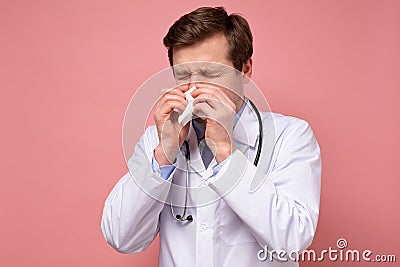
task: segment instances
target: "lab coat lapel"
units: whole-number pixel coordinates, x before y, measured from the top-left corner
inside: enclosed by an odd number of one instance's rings
[[[245,154],[249,147],[253,147],[257,144],[258,134],[259,133],[257,117],[255,113],[252,109],[249,103],[246,102],[245,105],[246,105],[233,130],[233,138],[235,147],[241,151]]]

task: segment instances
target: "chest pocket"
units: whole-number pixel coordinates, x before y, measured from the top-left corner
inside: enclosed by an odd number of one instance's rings
[[[251,233],[250,233],[241,220],[232,210],[225,202],[224,200],[221,200],[220,208],[221,210],[220,225],[219,230],[219,234],[221,238],[226,244],[231,245],[235,245],[245,243],[252,243],[257,241]]]

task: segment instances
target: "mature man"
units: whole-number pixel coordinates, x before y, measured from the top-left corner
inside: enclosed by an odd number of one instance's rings
[[[121,253],[133,253],[145,250],[159,232],[160,238],[159,266],[299,266],[292,257],[311,244],[318,220],[321,165],[319,148],[311,129],[305,121],[295,118],[267,112],[258,113],[250,100],[243,96],[243,85],[250,79],[252,72],[252,35],[248,24],[244,18],[234,14],[228,15],[224,9],[204,7],[183,16],[172,25],[164,39],[177,86],[163,93],[154,109],[155,126],[149,127],[141,138],[128,162],[129,172],[119,180],[106,200],[101,227],[107,242]],[[178,117],[188,106],[192,104],[194,119],[187,124],[179,123]],[[270,256],[260,259],[260,251]],[[194,100],[189,103],[190,95]]]

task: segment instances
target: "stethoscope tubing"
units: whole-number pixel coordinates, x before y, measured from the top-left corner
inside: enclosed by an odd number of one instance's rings
[[[188,188],[188,184],[190,164],[190,151],[189,144],[185,139],[184,144],[185,148],[186,170],[186,177],[185,194],[185,198],[183,214],[181,215],[179,214],[175,214],[173,210],[172,203],[170,203],[171,211],[171,213],[174,219],[179,222],[190,222],[194,221],[192,215],[186,215],[187,210]],[[261,117],[260,113],[254,103],[249,99],[247,99],[256,115],[258,121],[259,131],[259,137],[257,150],[256,154],[253,165],[257,166],[260,159],[262,147],[263,137],[263,126]]]

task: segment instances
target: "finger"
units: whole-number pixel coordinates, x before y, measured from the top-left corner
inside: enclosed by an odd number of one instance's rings
[[[236,108],[233,102],[228,99],[226,102],[225,99],[217,98],[216,99],[215,94],[202,94],[195,98],[193,104],[195,105],[198,103],[206,102],[214,109],[218,110],[227,109],[231,111],[235,112]]]
[[[184,92],[188,89],[178,87],[177,88],[173,88],[163,89],[161,91],[161,96],[167,95],[170,94],[174,95],[178,95],[185,98]]]
[[[203,88],[215,91],[220,94],[224,95],[224,96],[229,98],[228,95],[228,93],[231,93],[239,96],[237,92],[236,91],[231,89],[228,87],[223,86],[215,84],[210,84],[206,83],[208,84],[198,84],[197,87],[199,88]]]
[[[221,93],[225,95],[224,90],[230,90],[226,88],[210,84],[196,84],[198,90],[199,89],[206,90],[212,92]]]
[[[174,88],[182,92],[185,92],[190,89],[189,86],[189,84],[187,83],[183,84],[182,84],[175,87]]]
[[[183,110],[184,108],[184,103],[180,101],[172,100],[168,100],[170,101],[165,101],[164,104],[159,106],[158,109],[155,110],[156,113],[158,113],[166,115],[170,113],[175,109],[179,110]]]
[[[206,103],[213,109],[215,114],[219,114],[218,117],[223,116],[230,114],[232,115],[233,117],[236,112],[235,106],[233,105],[234,104],[230,105],[227,103],[214,99],[204,99],[199,97],[198,99],[197,97],[193,103],[195,105],[197,105],[199,103]]]
[[[213,118],[214,112],[210,105],[205,102],[195,104],[193,110],[193,114],[201,118]]]
[[[194,100],[201,98],[206,98],[215,99],[222,103],[229,106],[234,109],[235,109],[235,106],[228,96],[222,92],[215,90],[207,88],[201,88],[197,90],[195,90],[196,94],[193,97],[196,99]]]
[[[208,92],[205,94],[201,94],[196,98],[198,98],[204,95],[209,94],[210,97],[212,95],[214,99],[217,99],[222,103],[227,106],[231,109],[235,111],[236,111],[236,106],[234,102],[225,94],[225,92],[219,90],[215,90],[207,88],[203,89],[202,87],[202,92]]]
[[[198,86],[199,92],[197,93],[203,93],[201,92],[207,93],[211,93],[218,97],[218,99],[225,100],[225,102],[230,103],[231,101],[233,105],[233,103],[231,100],[224,91],[216,86],[210,85],[211,86],[205,85],[200,85]]]
[[[156,105],[162,105],[167,101],[173,100],[182,102],[186,102],[186,97],[183,93],[173,92],[172,91],[170,92],[165,93],[158,98]]]
[[[184,102],[174,108],[174,111],[178,111],[180,113],[184,112],[184,110],[185,110],[187,106],[187,102]]]
[[[203,99],[202,101],[204,101],[204,99],[214,99],[219,101],[221,102],[225,102],[225,99],[211,90],[200,90],[199,88],[199,91],[195,90],[196,94],[194,95],[193,95],[195,102],[197,98],[198,99]]]
[[[216,99],[217,98],[219,94],[218,93],[216,89],[212,89],[207,87],[197,87],[197,89],[192,92],[191,95],[195,98],[202,94],[210,94],[215,95]]]
[[[220,106],[217,104],[222,102],[221,101],[213,96],[209,94],[203,94],[194,99],[193,104],[194,106],[200,103],[205,103],[207,104],[214,109],[216,109]]]

